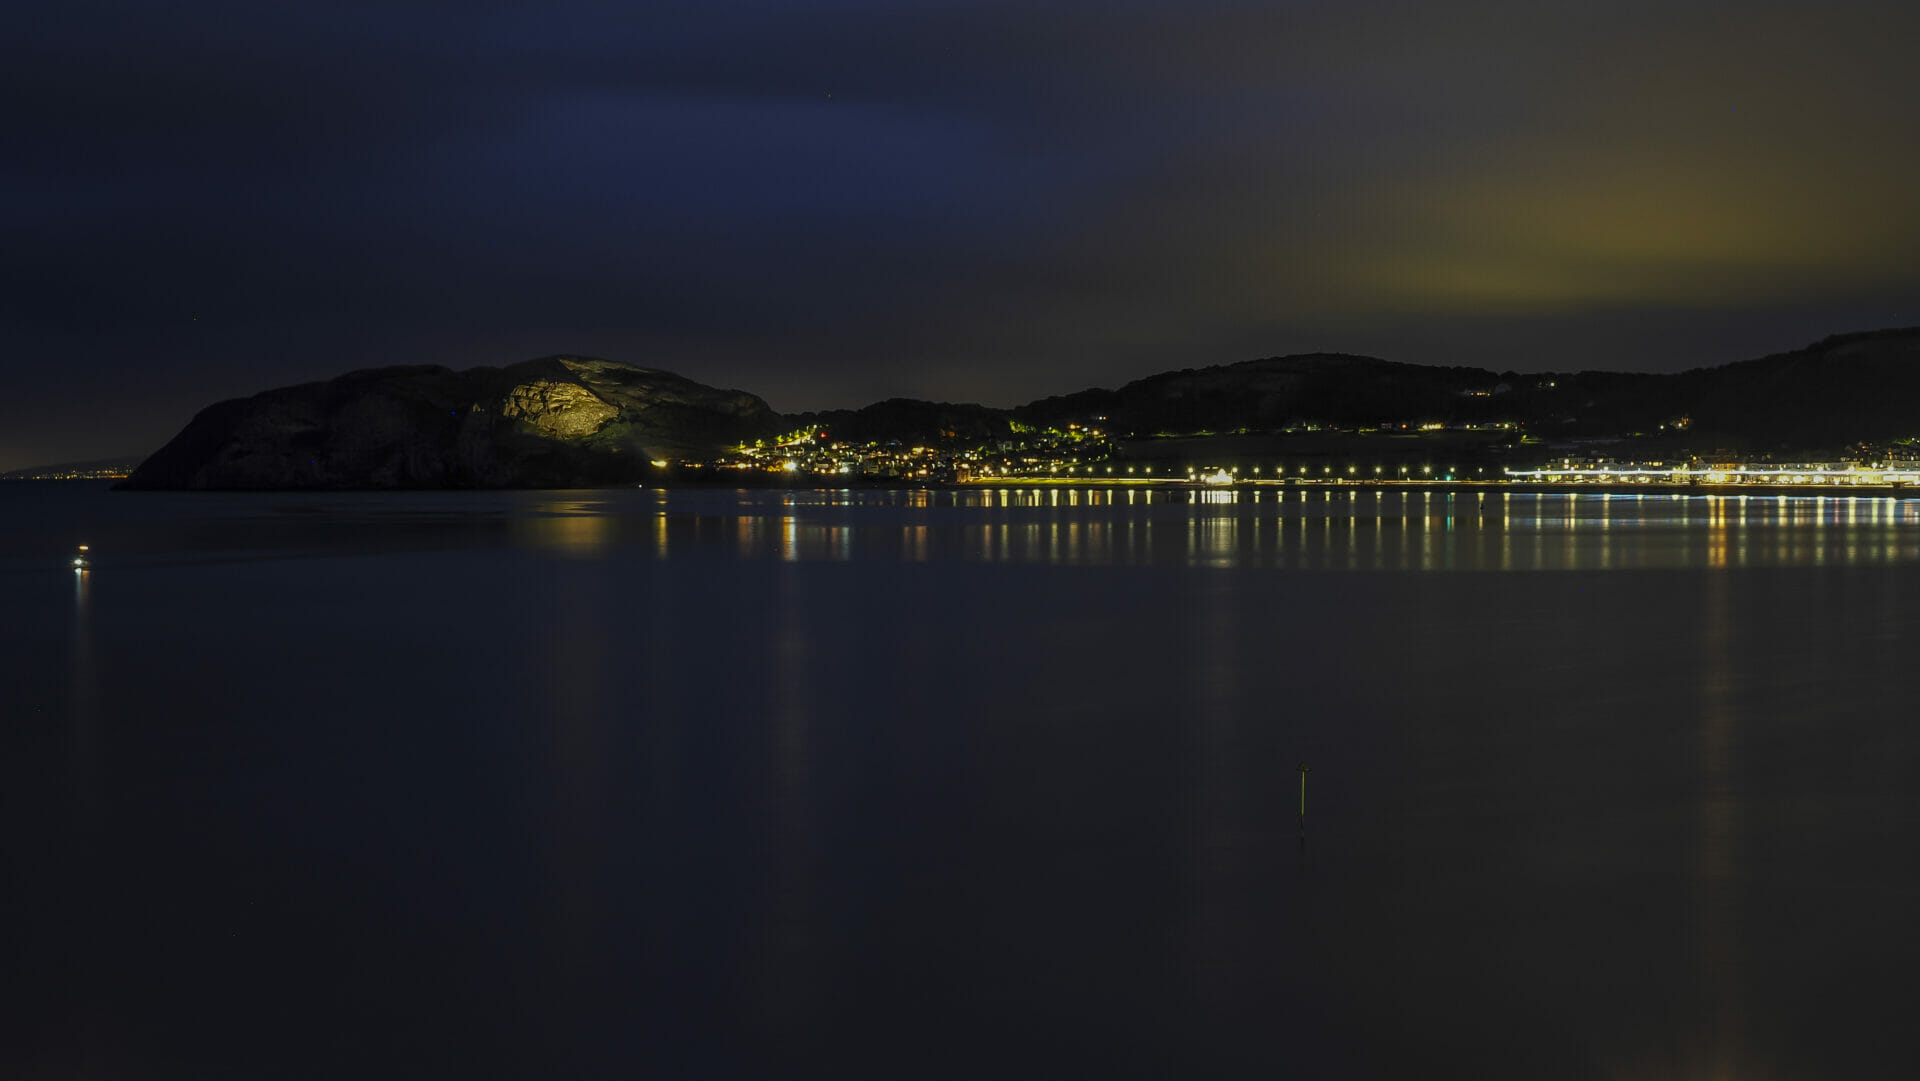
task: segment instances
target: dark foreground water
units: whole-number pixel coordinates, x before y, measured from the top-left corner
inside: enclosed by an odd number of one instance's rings
[[[1173,504],[1126,492],[864,493],[604,492],[358,496],[114,494],[92,485],[0,485],[0,768],[5,878],[0,1075],[11,1078],[710,1077],[1912,1078],[1920,991],[1920,502],[1333,492]],[[1311,762],[1306,841],[1297,822],[1300,761]],[[67,565],[76,543],[95,550],[85,574]]]

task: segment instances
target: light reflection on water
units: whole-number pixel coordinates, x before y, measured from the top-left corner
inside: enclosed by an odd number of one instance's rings
[[[1715,1079],[1749,1076],[1751,1067],[1743,1061],[1743,1006],[1738,894],[1740,838],[1743,799],[1736,759],[1739,722],[1735,694],[1734,644],[1728,581],[1725,575],[1713,575],[1706,586],[1706,609],[1702,639],[1703,664],[1698,683],[1701,699],[1699,730],[1701,772],[1695,920],[1699,942],[1697,963],[1703,999],[1712,1004],[1704,1037],[1705,1077]]]
[[[68,682],[70,725],[71,766],[75,780],[73,792],[77,817],[84,821],[96,810],[99,799],[97,761],[99,677],[95,655],[91,614],[92,568],[77,565],[72,571],[73,595]]]
[[[607,516],[652,513],[652,551],[664,557],[678,542],[697,546],[724,521],[736,557],[803,561],[897,560],[1116,566],[1179,564],[1198,567],[1376,571],[1512,571],[1895,564],[1920,559],[1920,501],[1887,498],[1412,491],[1349,488],[1299,491],[1006,489],[785,494],[762,501],[648,493],[639,504],[608,499],[599,508]],[[516,531],[517,542],[572,554],[597,553],[614,540],[604,529],[596,533],[569,516]]]
[[[601,556],[614,538],[612,525],[601,504],[586,500],[550,500],[537,503],[528,508],[529,512],[509,519],[515,546],[541,549],[570,558],[593,559]],[[657,534],[661,554],[665,553],[665,532]]]

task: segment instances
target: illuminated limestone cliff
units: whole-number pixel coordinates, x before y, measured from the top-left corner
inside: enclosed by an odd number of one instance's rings
[[[220,403],[203,411],[175,438],[136,469],[124,487],[155,489],[352,489],[543,487],[615,483],[645,479],[649,460],[703,456],[766,431],[778,419],[761,399],[745,392],[715,389],[667,372],[590,358],[555,356],[499,368],[397,367],[356,371],[326,382],[283,388]]]

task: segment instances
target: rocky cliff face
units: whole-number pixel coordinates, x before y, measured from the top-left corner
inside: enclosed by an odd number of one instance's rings
[[[760,398],[741,392],[711,388],[671,373],[589,358],[558,356],[497,368],[396,367],[353,372],[330,381],[285,388],[217,404],[200,413],[178,436],[136,469],[125,487],[153,489],[216,489],[546,487],[629,482],[646,478],[650,460],[704,456],[775,427],[779,419]]]

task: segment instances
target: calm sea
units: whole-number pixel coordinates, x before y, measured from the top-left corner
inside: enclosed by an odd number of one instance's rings
[[[23,482],[0,487],[0,793],[6,912],[0,1076],[27,1078],[1131,1078],[1912,1078],[1920,956],[1920,500],[1418,492],[1206,493],[1193,503],[1122,490],[175,495]]]

